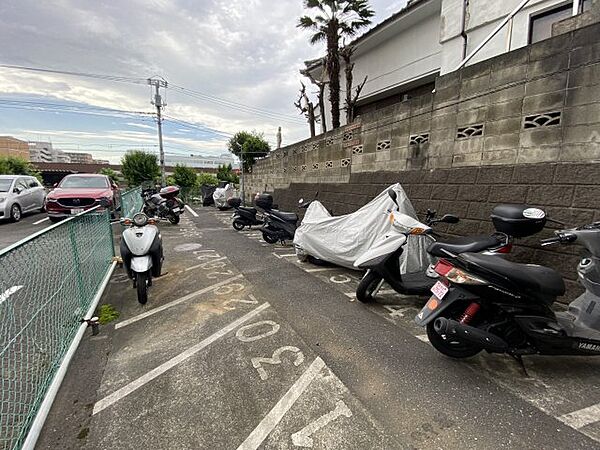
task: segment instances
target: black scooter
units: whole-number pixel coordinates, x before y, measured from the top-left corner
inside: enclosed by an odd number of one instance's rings
[[[263,239],[266,243],[273,244],[279,242],[283,242],[287,240],[292,241],[298,226],[299,216],[295,213],[286,212],[273,209],[273,200],[271,194],[257,194],[255,200],[255,204],[264,217],[264,221],[262,229]],[[307,208],[312,202],[312,200],[300,204],[299,208]]]
[[[522,363],[521,355],[533,354],[552,355],[600,355],[600,221],[577,228],[557,231],[554,237],[542,240],[542,245],[579,243],[585,247],[589,253],[581,259],[577,269],[579,280],[585,289],[584,293],[570,304],[567,312],[555,313],[551,308],[552,303],[565,292],[565,285],[561,275],[552,269],[537,265],[514,263],[501,258],[469,253],[459,255],[451,263],[440,259],[435,270],[444,278],[432,288],[433,295],[415,319],[418,325],[427,327],[427,334],[432,345],[443,354],[456,358],[470,357],[484,350],[490,352],[507,353]]]
[[[427,210],[424,224],[400,212],[395,190],[389,190],[388,194],[396,206],[397,211],[387,210],[392,226],[381,239],[355,261],[354,267],[367,270],[357,287],[356,296],[358,300],[365,303],[373,301],[385,281],[397,292],[403,295],[427,295],[439,277],[431,268],[416,272],[402,273],[400,266],[400,256],[411,249],[406,247],[413,238],[427,239],[430,243],[426,251],[433,257],[448,256],[448,251],[453,253],[474,252],[484,252],[497,254],[508,253],[512,247],[512,238],[501,226],[497,226],[498,233],[493,234],[462,237],[444,241],[436,241],[436,234],[432,227],[438,223],[456,224],[460,219],[449,213],[436,220],[436,211]],[[493,212],[500,214],[507,205],[498,205]],[[540,220],[538,232],[543,226],[546,220]],[[521,228],[519,236],[528,235]],[[511,229],[506,231],[517,232]]]
[[[228,200],[228,204],[233,207],[235,211],[232,217],[232,226],[237,231],[241,231],[246,227],[250,228],[253,226],[263,225],[262,215],[253,207],[245,207],[241,205],[241,198],[232,198]]]

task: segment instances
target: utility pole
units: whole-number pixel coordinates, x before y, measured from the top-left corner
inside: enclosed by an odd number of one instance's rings
[[[245,205],[245,201],[244,182],[244,155],[243,148],[240,154],[241,166],[241,180],[240,178],[241,184],[241,191],[242,205],[246,206]]]
[[[158,135],[159,141],[159,158],[161,174],[161,182],[163,186],[166,184],[165,171],[164,151],[162,133],[162,116],[161,109],[167,105],[163,101],[159,91],[160,87],[167,89],[167,81],[163,79],[152,78],[147,80],[149,85],[154,87],[155,89],[154,95],[151,102],[156,108],[157,112]]]

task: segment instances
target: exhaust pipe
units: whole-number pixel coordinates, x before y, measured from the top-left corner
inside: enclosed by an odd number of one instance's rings
[[[508,345],[504,340],[497,336],[480,329],[468,325],[462,324],[454,320],[440,317],[434,321],[434,328],[437,333],[441,335],[453,336],[465,341],[481,346],[482,348],[491,352],[496,352],[503,353],[508,349]]]

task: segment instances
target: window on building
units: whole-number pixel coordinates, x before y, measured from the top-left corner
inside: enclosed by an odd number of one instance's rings
[[[573,7],[573,3],[569,2],[538,14],[532,15],[530,19],[530,26],[529,43],[532,44],[552,37],[552,25],[555,23],[568,18],[572,16]],[[591,0],[582,0],[580,3],[583,11],[588,11],[591,5]]]

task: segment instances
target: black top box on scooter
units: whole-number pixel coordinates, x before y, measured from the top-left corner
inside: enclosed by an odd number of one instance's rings
[[[229,199],[228,198],[227,203],[228,205],[233,208],[238,208],[241,204],[241,198],[237,197],[233,197]]]
[[[272,209],[273,207],[273,198],[271,194],[265,193],[261,193],[263,194],[257,194],[255,198],[255,205],[263,209]]]
[[[526,205],[520,204],[500,204],[493,208],[491,218],[495,228],[498,231],[517,238],[522,237],[530,236],[539,232],[543,229],[546,223],[546,215],[544,210]]]

